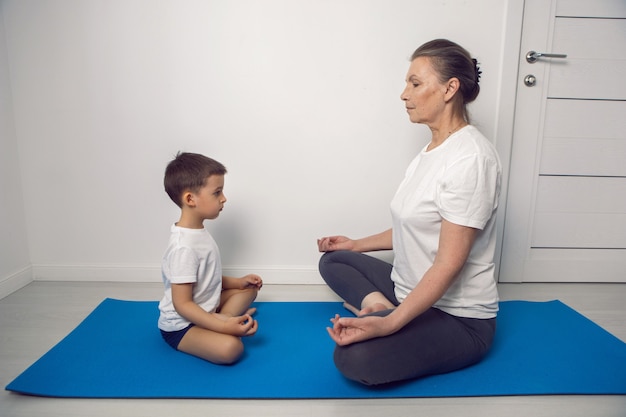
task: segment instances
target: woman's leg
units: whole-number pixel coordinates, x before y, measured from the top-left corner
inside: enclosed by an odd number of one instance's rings
[[[479,362],[490,348],[495,330],[495,319],[484,320],[454,317],[435,308],[431,308],[408,324],[398,332],[386,337],[373,339],[345,346],[337,346],[334,355],[336,367],[348,378],[370,386],[454,371]],[[373,313],[383,316],[392,311]]]
[[[362,308],[362,302],[369,294],[381,293],[390,305],[398,305],[394,292],[394,285],[390,278],[392,265],[379,259],[361,253],[348,251],[326,252],[321,258],[319,264],[319,271],[328,286],[346,302],[358,309]]]

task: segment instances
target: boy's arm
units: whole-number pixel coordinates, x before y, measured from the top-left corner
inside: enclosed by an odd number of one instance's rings
[[[247,314],[241,316],[228,318],[217,314],[207,312],[193,301],[193,283],[187,284],[172,284],[171,288],[174,307],[182,317],[200,327],[216,332],[238,336],[245,336],[251,334],[255,328],[254,320]]]
[[[228,276],[222,276],[222,289],[243,289],[255,287],[255,288],[260,289],[262,286],[262,281],[261,277],[255,274],[249,274],[241,278],[237,278]]]

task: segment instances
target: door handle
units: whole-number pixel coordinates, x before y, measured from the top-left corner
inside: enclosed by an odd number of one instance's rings
[[[566,54],[544,53],[534,51],[530,50],[526,55],[526,59],[528,63],[535,63],[538,59],[543,57],[546,58],[566,58],[567,56]]]

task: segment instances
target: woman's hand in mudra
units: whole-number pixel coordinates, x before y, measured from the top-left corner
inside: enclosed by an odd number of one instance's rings
[[[329,335],[338,345],[343,346],[358,342],[364,341],[373,338],[385,336],[391,333],[388,328],[386,317],[372,316],[359,317],[355,318],[347,317],[341,317],[337,314],[331,321],[334,325],[327,328]]]

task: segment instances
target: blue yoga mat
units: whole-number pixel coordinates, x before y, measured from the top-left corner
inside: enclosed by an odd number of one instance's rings
[[[245,339],[246,352],[241,361],[232,366],[219,366],[173,350],[162,339],[155,325],[158,315],[157,302],[125,301],[106,299],[71,333],[7,386],[7,390],[39,396],[96,398],[255,398],[259,399],[437,397],[560,394],[626,394],[626,344],[559,301],[543,302],[509,301],[501,303],[496,340],[489,355],[479,364],[462,370],[385,387],[369,388],[345,379],[334,367],[332,356],[334,346],[325,329],[334,313],[345,313],[339,302],[259,302],[256,316],[260,325],[257,335]]]

